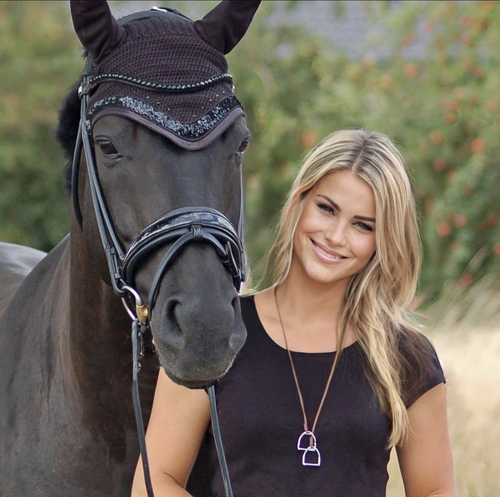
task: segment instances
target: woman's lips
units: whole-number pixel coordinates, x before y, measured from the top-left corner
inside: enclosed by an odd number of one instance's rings
[[[317,256],[322,260],[329,263],[338,263],[343,260],[348,258],[343,256],[341,254],[336,252],[328,249],[320,244],[311,239],[313,245],[313,249]]]

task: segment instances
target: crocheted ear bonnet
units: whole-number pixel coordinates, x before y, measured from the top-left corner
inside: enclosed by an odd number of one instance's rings
[[[206,147],[231,125],[243,112],[241,104],[234,95],[234,89],[225,54],[229,53],[244,35],[261,1],[224,0],[201,20],[193,22],[175,10],[154,9],[130,15],[117,22],[113,17],[106,1],[71,1],[73,23],[78,37],[91,57],[90,97],[87,117],[91,125],[106,114],[120,115],[133,120],[167,137],[184,149],[200,149]]]

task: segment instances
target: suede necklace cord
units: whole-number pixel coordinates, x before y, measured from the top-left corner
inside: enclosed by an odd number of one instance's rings
[[[321,455],[317,446],[317,440],[315,434],[316,427],[324,404],[327,396],[334,372],[337,361],[335,356],[334,358],[329,376],[311,429],[309,427],[303,398],[291,352],[289,348],[285,330],[278,304],[277,295],[277,288],[275,285],[274,290],[274,297],[279,320],[283,334],[285,345],[288,355],[295,384],[303,417],[303,426],[304,430],[297,440],[297,450],[303,452],[302,459],[303,466],[321,466]]]

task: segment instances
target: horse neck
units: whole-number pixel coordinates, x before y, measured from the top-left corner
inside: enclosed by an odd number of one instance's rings
[[[104,281],[102,258],[86,251],[80,232],[73,230],[71,237],[70,304],[70,333],[69,344],[71,359],[81,395],[89,411],[97,417],[102,409],[109,409],[109,406],[122,406],[125,397],[128,406],[129,400],[131,368],[130,321],[119,299],[113,291],[111,286]],[[107,401],[102,401],[105,394]]]
[[[132,365],[131,322],[121,302],[110,285],[102,279],[107,276],[107,268],[103,254],[89,254],[85,249],[79,227],[72,230],[71,241],[70,304],[70,352],[73,369],[79,393],[78,401],[83,411],[83,418],[90,430],[110,447],[112,452],[120,453],[131,441],[126,441],[132,432],[132,439],[136,440],[133,406],[131,394],[132,378]],[[142,412],[145,423],[149,420],[158,371],[158,361],[154,355],[141,361],[142,365],[140,377]],[[100,251],[100,241],[96,244]]]

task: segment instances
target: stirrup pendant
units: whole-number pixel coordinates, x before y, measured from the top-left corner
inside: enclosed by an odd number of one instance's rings
[[[306,430],[300,436],[297,442],[297,448],[299,451],[303,451],[302,462],[303,466],[312,466],[319,467],[321,464],[321,455],[317,447],[317,443],[316,438],[313,432]],[[306,446],[304,442],[305,438],[307,442]]]
[[[316,446],[311,446],[303,451],[302,462],[303,466],[308,466],[319,467],[321,464],[321,454]]]

